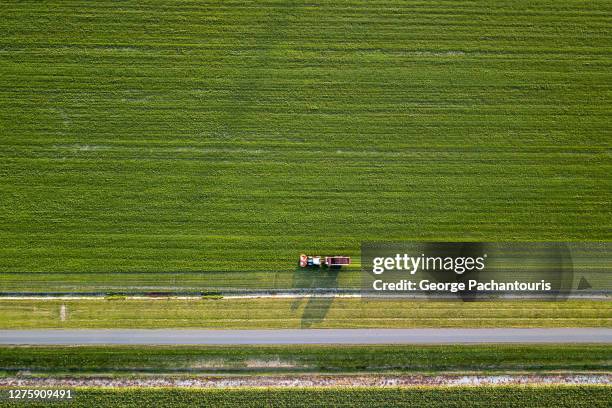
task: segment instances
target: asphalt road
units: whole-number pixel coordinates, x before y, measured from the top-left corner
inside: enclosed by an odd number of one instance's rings
[[[592,328],[535,328],[531,329],[494,328],[490,329],[297,329],[243,330],[145,329],[80,329],[0,330],[0,344],[62,345],[97,344],[183,345],[187,344],[202,345],[281,344],[464,344],[487,343],[612,343],[612,329]]]

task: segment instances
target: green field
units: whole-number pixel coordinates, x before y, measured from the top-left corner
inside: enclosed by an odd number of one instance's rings
[[[467,327],[612,327],[612,302],[596,301],[538,302],[533,301],[459,302],[364,300],[354,298],[264,299],[183,300],[174,299],[164,300],[0,300],[0,329],[55,328],[207,328],[230,329],[279,328],[356,328]]]
[[[529,406],[546,407],[609,407],[611,400],[610,392],[611,388],[606,386],[556,386],[544,387],[504,386],[503,387],[461,388],[411,388],[407,389],[391,388],[387,389],[375,388],[352,389],[348,388],[324,389],[226,389],[220,390],[194,389],[108,389],[92,388],[76,389],[74,401],[53,403],[53,406],[89,407],[93,404],[98,407],[186,406],[219,407],[260,407],[264,406],[287,407],[390,407],[505,407]],[[26,403],[28,407],[47,407],[51,404],[47,401]],[[8,400],[0,399],[0,406],[13,406]],[[0,388],[3,398],[9,391]]]
[[[84,291],[170,289],[298,287],[304,283],[294,273],[299,252],[358,254],[360,242],[367,240],[608,240],[612,238],[610,134],[612,105],[612,4],[608,1],[551,0],[455,1],[388,0],[306,1],[160,1],[64,1],[59,3],[3,1],[0,17],[0,291]],[[340,275],[333,285],[354,286],[355,276]]]
[[[29,375],[114,375],[169,375],[298,373],[374,373],[437,374],[453,373],[486,374],[557,373],[561,372],[582,373],[608,373],[612,370],[609,345],[474,345],[417,346],[395,345],[373,346],[330,346],[304,345],[300,346],[156,346],[144,348],[137,346],[80,346],[76,347],[48,346],[41,347],[15,346],[0,347],[0,374],[13,376],[27,371]]]

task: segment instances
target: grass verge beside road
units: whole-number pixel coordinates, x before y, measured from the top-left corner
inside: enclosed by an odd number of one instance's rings
[[[468,374],[577,373],[602,373],[612,371],[609,345],[465,345],[421,346],[398,345],[336,346],[303,345],[299,346],[153,346],[144,348],[136,346],[78,346],[74,347],[56,346],[49,347],[15,346],[0,347],[0,373],[10,376],[26,371],[33,375],[72,375],[198,374],[326,373],[388,373],[427,374],[462,373]]]
[[[217,328],[222,329],[289,328],[394,328],[476,327],[612,327],[612,302],[602,301],[576,300],[561,302],[529,301],[461,302],[402,301],[392,300],[365,300],[354,298],[295,298],[291,299],[196,299],[192,300],[172,299],[138,300],[0,300],[0,329],[57,328]]]
[[[612,302],[603,301],[573,300],[564,302],[510,301],[486,302],[442,302],[379,300],[365,300],[353,298],[295,298],[291,299],[218,299],[94,300],[0,300],[0,329],[59,328],[213,328],[236,329],[275,328],[350,328],[473,327],[612,327]]]

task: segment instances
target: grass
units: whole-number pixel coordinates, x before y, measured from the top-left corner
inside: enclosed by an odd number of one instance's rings
[[[74,400],[56,402],[53,406],[88,407],[94,405],[98,407],[183,406],[247,407],[273,406],[278,407],[381,407],[395,406],[400,407],[512,407],[520,406],[557,407],[608,407],[611,401],[610,386],[546,386],[542,387],[520,386],[499,386],[501,387],[407,388],[343,388],[321,389],[174,389],[163,388],[151,389],[122,389],[76,388]],[[49,407],[49,401],[33,401],[26,404],[30,407]],[[0,406],[15,406],[9,401],[0,398]],[[8,394],[7,390],[2,390],[3,396]]]
[[[0,300],[0,329],[52,328],[236,328],[345,328],[362,327],[366,328],[421,327],[612,327],[612,302],[592,301],[539,302],[535,301],[455,302],[376,300],[363,300],[354,298],[266,299],[233,299],[186,300],[174,299],[140,300]]]
[[[612,5],[606,1],[471,1],[361,0],[305,2],[298,1],[216,2],[150,0],[146,2],[123,2],[119,8],[109,1],[48,3],[4,1],[0,23],[0,226],[0,291],[106,291],[155,288],[292,287],[296,257],[301,251],[358,255],[360,242],[368,240],[611,240],[610,122]],[[356,285],[356,277],[340,275],[338,286]]]
[[[120,375],[149,374],[218,374],[229,373],[252,374],[275,373],[386,373],[431,374],[455,373],[500,374],[566,372],[574,373],[589,372],[609,373],[611,369],[609,345],[464,345],[424,346],[389,345],[379,346],[326,346],[304,345],[300,346],[172,346],[155,346],[144,348],[136,346],[83,346],[71,347],[53,346],[49,347],[13,346],[0,347],[0,372],[10,376],[26,371],[33,375],[85,375],[89,374]]]

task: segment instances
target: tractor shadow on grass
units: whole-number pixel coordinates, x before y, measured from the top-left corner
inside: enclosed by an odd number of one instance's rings
[[[292,286],[295,289],[300,289],[311,293],[317,290],[322,290],[322,292],[328,292],[323,296],[317,296],[313,294],[297,298],[291,303],[291,311],[295,312],[306,298],[306,303],[302,312],[300,328],[308,328],[323,321],[329,311],[334,299],[333,293],[338,287],[338,277],[339,269],[329,268],[314,269],[297,267],[294,272]]]

